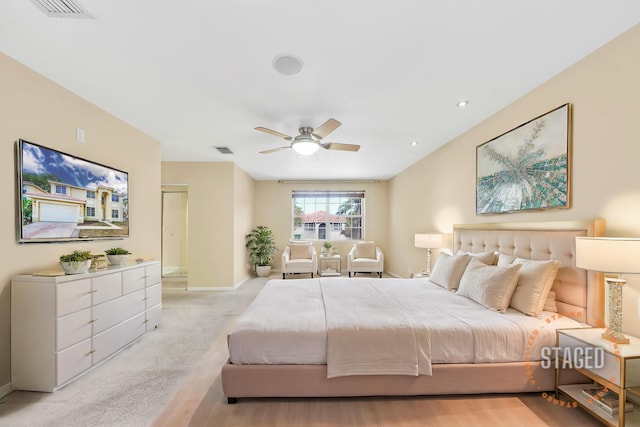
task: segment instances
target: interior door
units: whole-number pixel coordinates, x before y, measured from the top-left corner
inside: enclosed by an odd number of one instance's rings
[[[187,221],[188,207],[188,191],[162,191],[162,277],[187,277],[188,273],[187,233],[188,225]]]

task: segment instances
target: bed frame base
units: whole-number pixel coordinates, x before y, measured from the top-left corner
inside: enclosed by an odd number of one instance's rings
[[[400,396],[440,395],[539,392],[555,390],[555,373],[553,368],[545,369],[540,366],[540,362],[523,362],[476,364],[442,364],[432,365],[432,376],[374,375],[327,378],[326,365],[235,365],[227,361],[221,371],[223,390],[229,404],[237,403],[238,398],[269,397],[335,397]],[[561,378],[563,383],[578,382],[589,383],[588,379],[574,371],[565,371]]]

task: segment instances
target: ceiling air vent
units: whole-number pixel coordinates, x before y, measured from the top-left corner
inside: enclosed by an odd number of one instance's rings
[[[72,0],[31,0],[37,7],[50,17],[67,18],[87,18],[92,19],[93,17],[86,12],[82,7]]]
[[[222,154],[234,154],[230,149],[229,147],[225,146],[216,146],[215,148]]]

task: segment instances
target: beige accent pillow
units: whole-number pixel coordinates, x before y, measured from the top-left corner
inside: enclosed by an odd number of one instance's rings
[[[515,261],[516,257],[515,256],[507,255],[499,252],[498,256],[497,265],[500,266],[505,266],[511,264]]]
[[[532,260],[516,258],[513,263],[522,265],[517,286],[513,294],[510,305],[514,308],[530,316],[538,317],[543,309],[548,295],[554,282],[560,263],[558,260]]]
[[[509,305],[510,300],[518,282],[519,272],[521,268],[521,264],[514,264],[502,267],[487,265],[478,260],[472,259],[463,274],[460,280],[460,285],[456,294],[469,298],[490,309],[500,312],[505,312]]]
[[[356,245],[355,258],[363,258],[376,259],[376,242],[357,242]]]
[[[455,255],[460,255],[467,254],[473,258],[482,262],[488,265],[496,265],[497,259],[497,252],[471,252],[459,249]]]
[[[435,264],[430,277],[430,281],[446,289],[455,290],[458,288],[460,280],[471,258],[468,254],[452,256],[445,252],[441,252]]]
[[[556,294],[554,291],[550,291],[546,299],[543,309],[543,311],[553,312],[557,313],[558,311],[556,301]]]
[[[311,259],[311,252],[309,249],[309,245],[303,244],[293,244],[289,246],[290,250],[290,259]]]

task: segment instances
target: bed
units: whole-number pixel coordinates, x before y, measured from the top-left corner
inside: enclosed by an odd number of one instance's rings
[[[235,403],[239,398],[266,397],[390,396],[529,392],[554,389],[553,369],[542,369],[539,355],[541,347],[555,343],[555,328],[576,327],[602,324],[603,316],[602,274],[575,268],[575,236],[604,236],[604,220],[589,221],[455,225],[453,232],[453,254],[499,253],[505,256],[529,260],[557,260],[559,264],[552,287],[557,313],[543,311],[537,316],[528,316],[510,307],[499,313],[424,279],[325,278],[269,281],[228,336],[230,358],[221,371],[223,391],[229,403]],[[366,318],[365,313],[381,313],[384,306],[384,315],[377,315],[387,333],[383,341],[379,336],[353,335],[353,329],[368,331],[367,327],[351,327],[352,318]],[[372,294],[362,306],[357,302],[361,291]],[[490,339],[492,328],[500,331],[496,343]],[[510,334],[519,332],[522,338],[513,338]],[[385,347],[373,350],[382,340]],[[290,316],[280,316],[284,313],[296,312]]]

